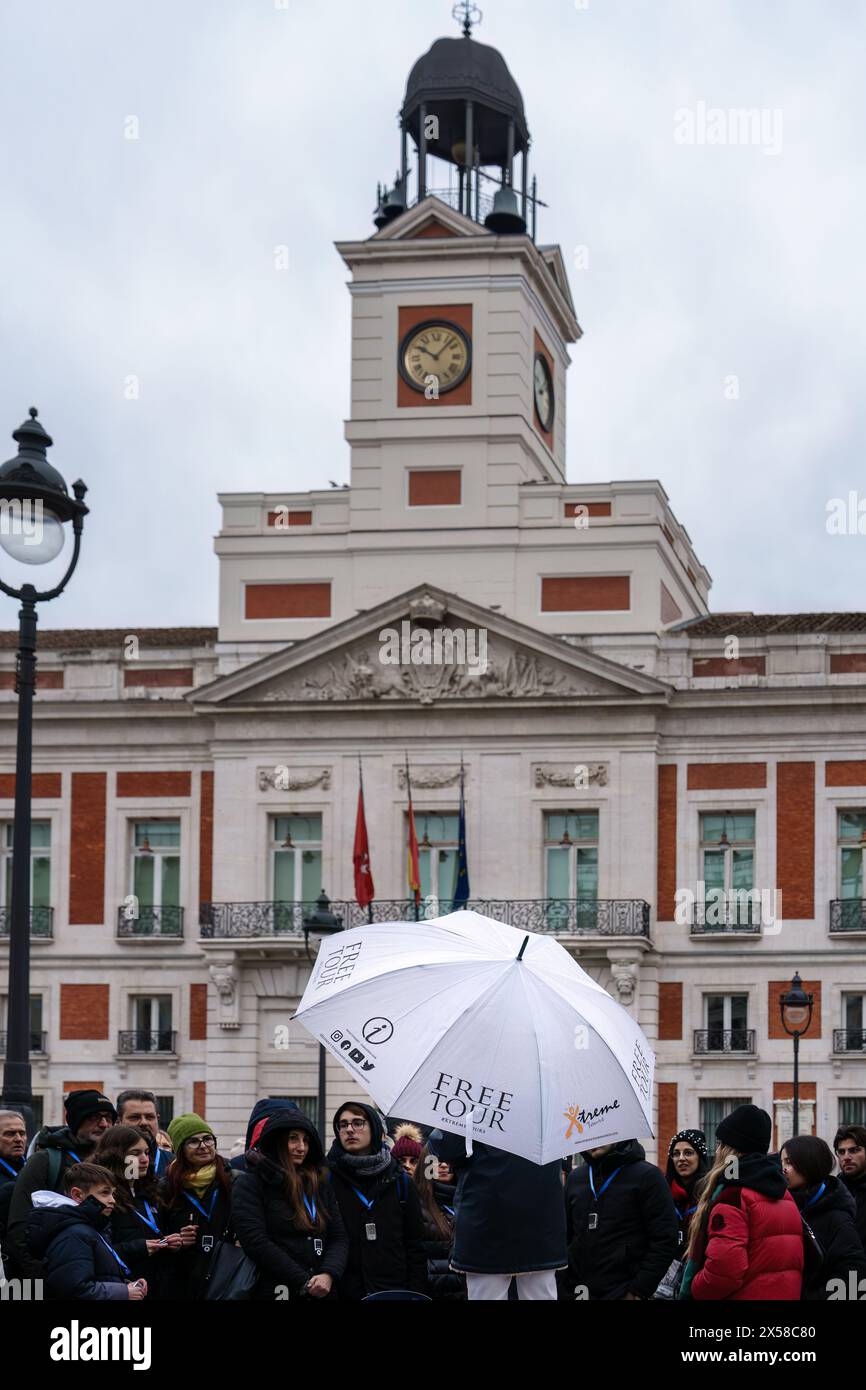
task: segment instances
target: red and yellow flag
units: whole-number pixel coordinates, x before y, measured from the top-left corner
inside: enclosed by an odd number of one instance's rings
[[[414,816],[408,760],[407,756],[406,765],[406,773],[408,793],[408,886],[414,897],[414,901],[417,906],[420,902],[421,893],[418,843]]]

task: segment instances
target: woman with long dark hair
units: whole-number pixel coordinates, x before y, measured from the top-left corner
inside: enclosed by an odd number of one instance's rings
[[[265,1300],[337,1298],[337,1284],[346,1267],[349,1245],[339,1208],[325,1170],[323,1148],[315,1125],[299,1111],[277,1113],[265,1118],[254,1130],[245,1169],[235,1180],[233,1199],[234,1224],[242,1248],[258,1268],[260,1276],[253,1297]]]
[[[858,1289],[860,1280],[866,1273],[866,1259],[855,1224],[856,1208],[854,1200],[838,1177],[833,1176],[834,1156],[828,1144],[821,1138],[802,1134],[787,1140],[781,1151],[782,1170],[793,1198],[816,1238],[821,1250],[821,1259],[807,1268],[804,1279],[803,1298],[810,1301],[824,1301],[832,1297],[850,1298],[850,1288]]]
[[[449,1268],[453,1241],[455,1212],[456,1178],[450,1165],[437,1159],[425,1144],[420,1153],[412,1175],[419,1194],[425,1233],[423,1245],[427,1264],[428,1293],[436,1300],[466,1300],[465,1277]]]
[[[151,1159],[151,1147],[141,1131],[129,1125],[119,1124],[103,1132],[92,1160],[110,1171],[115,1179],[115,1205],[111,1218],[112,1247],[130,1269],[133,1281],[142,1277],[147,1280],[149,1298],[157,1296],[164,1265],[161,1256],[182,1249],[182,1238],[178,1233],[164,1237],[160,1226],[156,1179]]]
[[[216,1149],[216,1138],[211,1128],[196,1113],[176,1117],[169,1126],[169,1134],[175,1149],[175,1157],[160,1185],[160,1223],[165,1235],[180,1234],[183,1248],[172,1256],[171,1266],[167,1265],[161,1292],[166,1299],[205,1299],[211,1257],[222,1240],[234,1241],[231,1212],[232,1200],[231,1170]]]
[[[672,1195],[679,1225],[679,1255],[683,1253],[688,1245],[691,1220],[696,1211],[703,1180],[710,1166],[705,1135],[702,1131],[687,1129],[677,1133],[670,1141],[665,1175]]]

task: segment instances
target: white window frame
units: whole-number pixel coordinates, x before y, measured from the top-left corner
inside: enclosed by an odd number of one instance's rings
[[[314,852],[318,851],[324,862],[325,817],[322,811],[299,811],[294,809],[290,811],[269,810],[267,823],[268,837],[268,891],[265,901],[271,903],[284,902],[275,898],[275,862],[277,853],[290,853],[276,842],[276,820],[297,817],[309,820],[319,817],[321,824],[319,841],[294,841],[294,848],[299,851],[294,857],[293,903],[298,904],[302,901],[302,853],[305,848]]]
[[[135,816],[130,818],[127,833],[128,847],[128,872],[129,896],[135,895],[135,863],[141,856],[141,850],[135,846],[135,828],[138,824],[170,821],[176,823],[178,828],[178,845],[174,847],[157,846],[151,848],[150,853],[154,860],[165,857],[176,857],[178,861],[178,882],[180,905],[183,901],[183,849],[184,833],[183,820],[180,815],[164,814],[155,814],[151,816]],[[161,865],[158,871],[155,864],[154,879],[154,899],[160,900],[146,905],[161,910],[162,876]],[[159,924],[157,919],[155,931]]]
[[[569,855],[569,897],[564,901],[577,901],[577,854],[573,852],[582,849],[596,849],[596,894],[594,899],[585,899],[585,901],[598,901],[601,882],[601,809],[598,805],[585,805],[578,809],[546,806],[542,808],[542,855],[543,899],[548,902],[563,901],[551,897],[549,890],[548,873],[548,857],[547,852],[549,848],[565,848],[560,841],[546,838],[546,820],[547,816],[596,815],[597,832],[594,840],[576,840],[568,847]]]

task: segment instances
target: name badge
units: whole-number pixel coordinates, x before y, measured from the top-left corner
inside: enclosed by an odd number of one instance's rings
[[[319,1238],[314,1238],[313,1243],[314,1254],[319,1257],[323,1254],[323,1241]]]
[[[371,1241],[375,1241],[377,1238],[376,1224],[372,1222],[366,1223],[365,1232],[367,1240]]]
[[[598,1212],[591,1212],[588,1217],[588,1230],[595,1230],[598,1225]]]

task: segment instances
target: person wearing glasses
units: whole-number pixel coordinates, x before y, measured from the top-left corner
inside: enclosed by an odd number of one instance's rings
[[[349,1240],[348,1264],[338,1286],[341,1299],[360,1301],[370,1294],[392,1289],[426,1293],[426,1263],[424,1251],[424,1229],[418,1190],[386,1144],[384,1126],[378,1111],[366,1104],[354,1102],[342,1105],[333,1116],[335,1140],[327,1156],[334,1191]]]
[[[165,1237],[178,1232],[185,1248],[172,1256],[170,1266],[167,1262],[160,1293],[166,1299],[205,1299],[211,1254],[224,1238],[234,1241],[231,1212],[231,1169],[217,1152],[215,1135],[205,1121],[197,1114],[186,1114],[173,1119],[168,1131],[176,1154],[160,1186],[160,1228]]]

